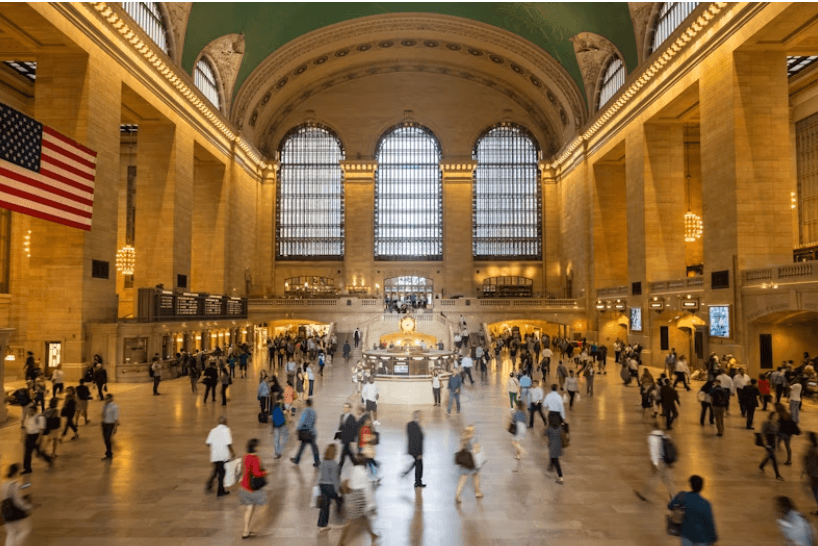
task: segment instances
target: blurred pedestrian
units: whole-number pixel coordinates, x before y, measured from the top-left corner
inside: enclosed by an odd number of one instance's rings
[[[470,475],[473,480],[476,499],[484,496],[480,487],[480,479],[479,472],[484,459],[481,445],[476,441],[474,425],[469,425],[464,430],[461,436],[460,443],[460,450],[456,458],[461,457],[461,462],[457,464],[459,475],[455,498],[457,503],[461,503],[461,494]]]
[[[802,514],[796,510],[794,503],[789,497],[783,496],[777,496],[774,500],[778,515],[777,523],[781,532],[786,540],[785,546],[815,546],[815,534],[810,524]]]
[[[331,443],[326,446],[323,459],[321,463],[318,484],[321,494],[321,498],[319,518],[317,524],[320,531],[329,530],[328,521],[329,523],[330,504],[333,499],[336,500],[337,510],[340,514],[342,507],[340,476],[340,468],[335,459],[337,449],[335,443]]]
[[[683,546],[709,546],[717,542],[718,538],[711,504],[700,495],[704,482],[703,478],[697,475],[693,475],[688,479],[692,490],[679,492],[668,504],[669,510],[682,509],[684,514],[681,527],[681,542]]]
[[[259,440],[255,438],[248,440],[247,451],[242,460],[243,476],[240,484],[239,495],[239,503],[245,507],[243,539],[256,535],[250,531],[255,506],[264,506],[267,502],[266,492],[263,488],[266,484],[266,472],[262,468],[260,459],[255,453]]]
[[[25,486],[20,483],[19,476],[19,466],[11,463],[6,474],[6,479],[0,487],[0,497],[3,501],[3,513],[6,530],[5,546],[23,546],[32,529],[30,514],[33,506],[21,492]]]

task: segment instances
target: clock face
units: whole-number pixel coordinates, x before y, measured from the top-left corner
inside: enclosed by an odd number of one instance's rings
[[[402,318],[399,324],[401,329],[404,333],[409,333],[413,331],[415,327],[415,322],[413,318],[409,316]]]

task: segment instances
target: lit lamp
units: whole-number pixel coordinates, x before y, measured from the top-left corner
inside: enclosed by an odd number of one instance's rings
[[[689,169],[689,145],[685,137],[686,172],[687,190],[688,210],[684,217],[684,242],[694,242],[702,237],[703,226],[701,217],[691,211],[691,190],[690,185],[691,181],[691,177]]]
[[[116,266],[117,270],[124,275],[133,275],[135,270],[135,250],[133,246],[129,245],[125,245],[117,252],[116,259]]]

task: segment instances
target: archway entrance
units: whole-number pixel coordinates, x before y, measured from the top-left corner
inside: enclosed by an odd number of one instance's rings
[[[400,276],[384,279],[384,297],[387,308],[391,311],[400,311],[404,312],[410,309],[415,309],[431,307],[434,300],[434,290],[433,279],[424,277],[412,276]]]

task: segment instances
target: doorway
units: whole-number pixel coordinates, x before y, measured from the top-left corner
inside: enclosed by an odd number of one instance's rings
[[[61,364],[61,342],[46,342],[46,361],[47,369],[51,370],[55,368]]]

